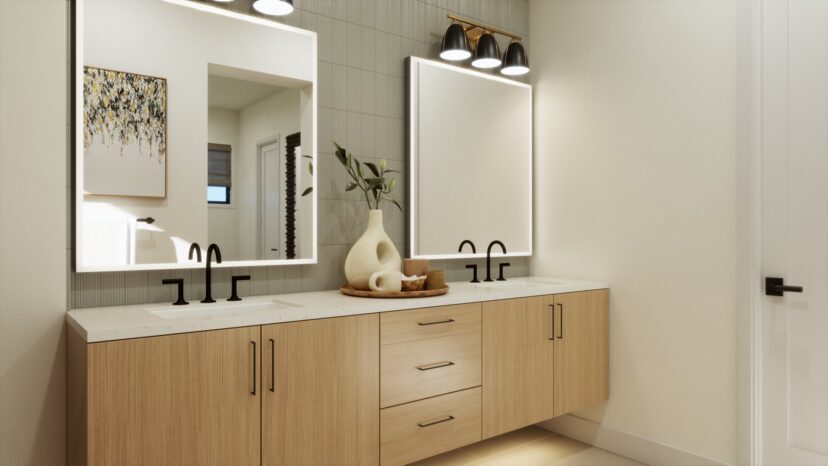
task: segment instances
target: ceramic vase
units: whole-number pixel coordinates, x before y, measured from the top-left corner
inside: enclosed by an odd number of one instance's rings
[[[402,260],[399,254],[390,238],[386,233],[383,226],[383,212],[379,210],[370,210],[367,229],[351,249],[345,261],[345,274],[348,282],[354,289],[369,290],[369,279],[374,272],[387,271],[400,272]]]

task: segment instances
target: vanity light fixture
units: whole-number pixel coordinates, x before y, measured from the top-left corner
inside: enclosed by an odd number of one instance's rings
[[[442,59],[450,61],[460,61],[468,59],[472,54],[470,50],[468,41],[465,30],[461,24],[453,22],[447,29],[443,37],[440,56]]]
[[[294,9],[293,0],[256,0],[253,4],[253,8],[260,13],[273,16],[283,16],[292,13]]]
[[[490,27],[449,13],[447,17],[452,21],[443,36],[440,57],[448,61],[461,61],[473,56],[471,66],[482,69],[492,69],[501,67],[500,73],[509,76],[519,76],[529,72],[528,59],[524,48],[521,42],[522,37],[497,28]],[[512,39],[502,59],[496,36],[497,34]]]
[[[504,55],[504,62],[501,69],[501,73],[508,76],[514,76],[523,75],[529,72],[528,61],[525,50],[519,41],[512,41],[509,45]]]
[[[475,51],[474,60],[471,62],[473,67],[485,69],[495,68],[501,65],[500,52],[498,43],[491,33],[486,32],[479,37]]]

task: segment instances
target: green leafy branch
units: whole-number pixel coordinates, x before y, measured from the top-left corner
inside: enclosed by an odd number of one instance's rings
[[[306,155],[305,155],[301,157],[306,158],[310,160],[308,163],[308,169],[311,177],[313,177],[314,171],[313,163],[313,159],[312,156]],[[301,195],[303,197],[309,194],[313,191],[313,186],[306,188]]]
[[[336,157],[346,170],[352,181],[347,182],[345,191],[350,191],[359,188],[363,193],[369,209],[379,209],[383,201],[390,202],[402,211],[401,205],[390,195],[396,185],[397,181],[395,177],[386,176],[392,173],[401,173],[397,170],[388,169],[386,160],[382,159],[378,165],[370,162],[361,162],[337,143],[333,142],[337,149],[335,153]],[[367,168],[367,172],[363,167]]]

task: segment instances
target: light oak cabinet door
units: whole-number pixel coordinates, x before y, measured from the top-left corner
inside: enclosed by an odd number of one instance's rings
[[[554,416],[553,393],[553,357],[554,345],[552,339],[552,296],[484,302],[482,312],[483,381],[482,386],[482,430],[484,439],[517,429],[550,418]]]
[[[257,378],[260,326],[252,327],[97,343],[76,347],[80,370],[85,369],[86,399],[87,406],[85,415],[87,446],[86,458],[76,457],[72,462],[93,465],[143,465],[148,466],[177,465],[260,465],[260,391]]]
[[[379,461],[379,318],[377,314],[364,315],[262,326],[263,357],[262,362],[262,466],[338,465],[377,465]]]
[[[559,294],[554,295],[556,336],[554,342],[554,415],[557,416],[600,403],[608,399],[608,290],[591,291]]]

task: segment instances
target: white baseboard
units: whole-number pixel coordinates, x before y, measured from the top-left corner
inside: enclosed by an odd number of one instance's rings
[[[570,415],[566,415],[537,424],[538,426],[556,433],[637,461],[654,466],[727,466],[727,464],[711,458],[706,457],[609,428],[585,419]]]

